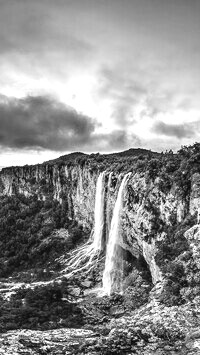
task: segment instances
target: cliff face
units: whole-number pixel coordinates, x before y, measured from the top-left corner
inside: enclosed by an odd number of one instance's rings
[[[50,195],[61,204],[65,202],[67,205],[68,217],[71,219],[76,219],[80,224],[91,228],[93,223],[95,196],[95,186],[97,178],[97,174],[88,169],[79,166],[75,167],[62,166],[60,169],[57,165],[41,165],[10,168],[3,169],[0,176],[1,178],[1,194],[9,195],[10,196],[17,193],[22,194],[26,196],[37,195],[38,199],[42,200],[46,200]]]
[[[188,213],[194,214],[198,208],[199,200],[199,191],[198,186],[200,179],[200,174],[194,174],[190,197],[183,198],[178,187],[174,183],[167,192],[163,192],[159,177],[154,180],[146,179],[145,173],[133,172],[130,178],[124,193],[124,202],[121,217],[121,238],[120,243],[122,248],[129,251],[134,257],[138,258],[141,254],[149,266],[153,283],[155,284],[163,279],[161,271],[154,258],[158,252],[156,245],[158,241],[162,241],[166,236],[163,226],[168,226],[174,223],[180,223]],[[8,168],[3,169],[0,174],[1,181],[0,186],[0,190],[1,194],[10,195],[20,193],[26,196],[37,195],[38,199],[46,200],[50,195],[61,204],[65,203],[67,207],[68,218],[72,220],[74,219],[80,224],[92,230],[94,222],[95,190],[99,171],[91,167],[90,164],[64,164],[60,165],[47,163],[42,165]],[[123,175],[116,172],[110,173],[109,169],[105,169],[107,170],[105,181],[105,219],[104,238],[107,239],[111,221],[114,205]],[[189,198],[190,203],[187,202]]]
[[[10,332],[1,336],[6,351],[11,352],[18,348],[19,353],[44,350],[45,340],[42,335],[48,338],[48,351],[105,354],[129,353],[148,354],[199,354],[200,344],[199,322],[200,290],[199,282],[200,274],[200,227],[197,223],[197,216],[200,205],[200,170],[199,166],[200,146],[185,148],[178,154],[148,155],[128,157],[124,154],[108,156],[76,154],[76,158],[66,162],[63,158],[40,165],[10,168],[4,169],[0,172],[1,226],[1,250],[4,257],[0,259],[1,266],[8,263],[9,279],[0,285],[1,293],[5,302],[2,311],[1,320],[3,329],[13,329],[13,316],[18,327],[32,327],[34,318],[37,326],[46,326],[40,318],[41,311],[33,313],[33,317],[24,318],[26,302],[30,313],[30,291],[24,294],[26,287],[30,287],[34,301],[43,295],[43,301],[47,307],[48,291],[61,296],[59,308],[52,297],[56,310],[50,306],[48,329],[53,325],[54,328],[68,325],[70,313],[64,311],[69,298],[69,307],[78,299],[77,319],[80,323],[80,314],[85,323],[84,330],[88,323],[94,331],[91,338],[79,329],[75,344],[72,329],[71,337],[65,345],[59,338],[67,337],[66,329],[49,330],[44,333],[31,330],[32,344],[22,330]],[[91,255],[91,244],[79,244],[89,236],[88,230],[92,230],[94,226],[96,185],[101,171],[105,171],[104,200],[104,226],[103,230],[104,248],[107,243],[114,208],[121,183],[125,174],[131,171],[131,175],[124,189],[120,220],[119,248],[116,248],[120,267],[123,263],[123,294],[112,294],[108,297],[96,297],[95,291],[102,287],[102,277],[105,264],[105,250]],[[13,343],[4,341],[9,335],[16,336]],[[90,270],[90,255],[94,256],[94,268]],[[8,321],[8,313],[12,316],[11,328]],[[17,194],[36,197],[28,199]],[[26,255],[32,262],[27,264]],[[13,304],[11,294],[15,292]],[[73,224],[74,219],[80,226]],[[76,273],[69,275],[75,269]],[[5,298],[9,294],[10,300]],[[8,198],[2,195],[14,197]]]

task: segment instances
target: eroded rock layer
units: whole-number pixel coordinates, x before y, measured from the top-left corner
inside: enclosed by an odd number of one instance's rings
[[[139,155],[116,155],[106,156],[77,154],[40,165],[32,166],[5,168],[0,173],[0,192],[2,197],[23,195],[27,197],[35,196],[38,200],[46,202],[50,199],[58,202],[59,206],[63,206],[69,221],[75,221],[83,230],[78,244],[84,249],[88,242],[84,238],[84,231],[92,231],[94,227],[94,217],[96,186],[99,175],[104,171],[104,219],[101,256],[95,267],[85,278],[79,273],[70,278],[68,288],[72,300],[77,299],[85,325],[93,328],[94,332],[88,333],[88,341],[84,342],[81,337],[69,350],[66,345],[61,351],[82,354],[158,354],[199,354],[199,314],[198,310],[200,290],[199,281],[200,276],[199,223],[200,196],[199,187],[200,175],[198,147],[189,148],[183,148],[178,155],[169,152],[165,154],[155,154],[148,152]],[[119,188],[124,176],[131,173],[124,191],[122,204],[119,217],[120,223],[118,242],[123,264],[123,296],[114,299],[115,295],[105,300],[97,297],[99,288],[101,288],[106,249],[114,207],[117,199]],[[25,352],[30,344],[23,336],[20,345]],[[42,245],[59,235],[59,231],[55,232],[42,241]],[[64,253],[59,260],[60,264],[67,267]],[[66,243],[70,235],[70,231],[63,229]],[[54,344],[49,344],[49,353],[54,352]],[[43,353],[48,350],[44,343]],[[7,336],[12,338],[12,332]],[[75,249],[72,256],[77,254]],[[37,340],[41,336],[36,334]],[[52,333],[53,339],[57,342]]]

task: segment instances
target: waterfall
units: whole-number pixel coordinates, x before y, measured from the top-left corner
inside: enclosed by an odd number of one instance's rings
[[[111,186],[111,184],[113,172],[111,172],[109,173],[108,184],[108,194]]]
[[[123,199],[123,192],[129,177],[130,177],[131,173],[127,173],[124,177],[121,183],[118,194],[113,213],[107,248],[106,253],[106,258],[104,271],[103,276],[103,293],[109,295],[110,295],[112,291],[121,291],[121,285],[123,269],[122,260],[120,253],[119,242],[119,235],[120,215]]]
[[[95,214],[94,212],[95,218],[94,232],[93,239],[93,247],[95,251],[103,249],[102,248],[102,240],[104,221],[104,204],[105,186],[104,181],[105,183],[105,172],[101,172],[99,176],[97,182],[96,188],[95,205]]]
[[[108,240],[109,235],[111,220],[111,216],[110,199],[110,191],[112,179],[113,172],[111,172],[109,173],[108,184],[107,191],[106,208],[106,245]]]
[[[99,255],[102,248],[103,235],[104,223],[104,206],[105,184],[105,172],[101,172],[97,180],[96,189],[95,200],[94,223],[94,231],[91,238],[88,242],[76,249],[71,252],[71,255],[67,261],[67,267],[63,271],[66,277],[70,277],[78,273],[89,273],[91,269],[95,267],[96,263],[99,259]]]

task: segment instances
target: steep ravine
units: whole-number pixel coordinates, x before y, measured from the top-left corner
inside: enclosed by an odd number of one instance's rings
[[[190,210],[187,211],[186,202],[181,198],[179,188],[174,184],[171,189],[167,194],[163,193],[159,188],[159,177],[155,181],[147,180],[144,173],[132,173],[128,183],[124,199],[123,212],[121,218],[121,238],[120,243],[122,248],[129,251],[133,256],[137,258],[142,255],[149,266],[154,286],[158,282],[162,280],[162,273],[155,261],[156,249],[156,241],[163,239],[165,234],[163,226],[171,224],[171,220],[175,218],[177,223],[182,221],[188,213],[195,214],[200,199],[197,192],[197,186],[199,179],[198,173],[194,175],[190,199]],[[95,188],[99,171],[90,167],[90,164],[63,165],[62,166],[46,164],[41,165],[5,168],[0,173],[1,185],[1,194],[12,196],[14,194],[23,194],[26,196],[37,195],[38,199],[45,200],[51,195],[56,200],[67,205],[67,211],[69,219],[75,219],[79,224],[92,230],[94,222]],[[107,186],[109,177],[109,170],[107,170],[105,180],[105,224],[110,224],[110,221],[120,183],[123,175],[113,172],[110,182],[109,191]],[[106,242],[106,226],[104,238]]]
[[[119,243],[124,256],[124,297],[114,295],[110,298],[100,299],[90,293],[95,285],[91,280],[91,275],[84,281],[85,287],[85,300],[80,300],[80,304],[85,313],[87,321],[94,333],[91,332],[86,340],[77,337],[77,342],[72,338],[70,349],[64,344],[62,348],[63,353],[67,351],[71,354],[140,354],[144,355],[187,354],[198,354],[200,346],[200,336],[198,329],[200,322],[200,316],[198,310],[200,301],[199,276],[200,272],[199,251],[199,228],[197,224],[197,212],[200,205],[200,197],[199,188],[200,174],[196,172],[192,175],[186,193],[174,179],[168,188],[163,187],[163,181],[159,174],[151,178],[146,170],[136,169],[134,164],[120,171],[99,161],[99,157],[89,158],[61,164],[46,163],[42,165],[9,168],[3,169],[0,173],[0,191],[1,195],[13,196],[17,194],[22,194],[26,196],[34,196],[43,201],[48,201],[50,196],[61,204],[65,204],[67,215],[70,221],[75,221],[85,229],[92,231],[94,224],[94,213],[96,184],[100,172],[105,171],[104,234],[103,232],[104,249],[101,256],[105,253],[109,229],[119,187],[125,173],[132,172],[124,192],[124,199],[120,219],[120,234]],[[61,331],[55,332],[48,344],[50,350],[46,349],[45,340],[38,340],[33,344],[19,334],[15,336],[16,347],[21,349],[19,354],[26,350],[28,354],[30,349],[35,347],[33,354],[40,350],[44,355],[48,352],[54,354],[56,337],[60,338]],[[102,274],[104,260],[102,256],[102,260],[95,272],[99,273],[97,283],[99,287]],[[14,335],[10,333],[0,340],[7,341]],[[81,298],[79,290],[75,287],[73,291]],[[139,302],[144,294],[147,295],[143,302]],[[42,337],[34,333],[37,339]],[[10,345],[5,345],[7,352]],[[36,346],[37,341],[42,344]],[[19,340],[21,348],[17,345]]]

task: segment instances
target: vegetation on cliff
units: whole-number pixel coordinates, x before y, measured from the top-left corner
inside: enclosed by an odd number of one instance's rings
[[[45,201],[38,200],[37,196],[27,197],[21,194],[9,196],[2,196],[0,202],[0,277],[7,277],[14,273],[32,268],[37,277],[46,277],[48,273],[47,270],[49,264],[53,265],[54,270],[59,266],[54,260],[63,253],[67,253],[71,248],[75,246],[77,242],[81,240],[83,236],[83,231],[82,227],[77,225],[75,221],[70,221],[67,215],[65,203],[61,205],[56,201],[51,198]],[[67,233],[60,237],[55,232],[61,228],[65,228]],[[41,273],[45,266],[46,272]]]
[[[68,289],[65,283],[61,285],[55,284],[43,286],[38,286],[33,289],[22,289],[12,295],[10,300],[0,299],[0,332],[4,332],[7,330],[20,329],[36,329],[40,330],[64,327],[81,327],[83,324],[83,318],[81,309],[74,303],[69,302],[67,298],[68,296]]]
[[[196,223],[197,213],[190,214],[191,193],[194,174],[200,174],[200,144],[196,143],[192,146],[184,147],[176,154],[170,151],[161,154],[143,150],[135,150],[109,155],[75,153],[41,165],[41,179],[36,179],[36,175],[27,173],[36,168],[25,167],[25,176],[20,175],[19,168],[3,169],[0,176],[14,176],[13,185],[17,186],[22,177],[29,188],[30,196],[26,197],[15,188],[11,196],[1,195],[0,204],[0,277],[7,278],[11,276],[17,279],[18,275],[28,282],[51,279],[60,269],[59,256],[66,254],[80,243],[87,240],[89,236],[88,224],[81,219],[79,225],[75,220],[73,213],[74,206],[70,198],[73,189],[77,192],[77,174],[65,176],[65,167],[73,168],[87,171],[91,183],[90,190],[94,189],[97,175],[102,171],[113,172],[111,185],[112,203],[116,198],[117,185],[121,175],[131,171],[134,177],[139,176],[138,181],[143,183],[141,188],[135,189],[130,185],[127,186],[127,195],[125,217],[130,232],[129,247],[135,242],[131,224],[134,219],[130,214],[132,210],[142,207],[142,216],[146,216],[150,227],[141,222],[140,227],[141,241],[151,246],[155,242],[155,262],[162,274],[162,292],[153,294],[152,276],[149,265],[142,255],[142,246],[137,244],[136,256],[126,254],[125,261],[124,296],[113,295],[109,300],[105,299],[98,300],[87,295],[80,305],[70,303],[68,297],[72,289],[80,295],[81,285],[52,285],[19,291],[8,300],[1,298],[0,318],[1,330],[22,328],[45,329],[81,325],[85,322],[91,326],[101,326],[102,338],[82,348],[83,354],[95,348],[97,354],[126,353],[140,348],[156,352],[156,346],[167,347],[175,344],[174,350],[181,351],[187,328],[187,323],[182,327],[183,320],[181,312],[185,310],[192,319],[191,324],[195,327],[195,321],[198,317],[196,309],[196,300],[200,292],[199,282],[200,272],[192,251],[191,244],[184,234]],[[84,283],[83,289],[89,292],[90,288],[101,284],[102,268],[98,266],[84,281],[78,273],[76,282]],[[183,206],[183,214],[179,220],[176,209],[168,209],[169,215],[163,217],[159,202],[172,201],[174,196]],[[159,304],[159,316],[155,325],[152,315],[155,310],[148,303],[153,297]],[[178,324],[167,315],[171,313],[179,317]],[[137,308],[143,309],[144,314],[138,315]],[[85,196],[85,187],[84,182],[81,193]],[[195,309],[195,316],[193,317],[190,305]],[[108,323],[112,318],[117,324]],[[155,345],[155,349],[150,348],[151,343]],[[128,324],[127,332],[124,322]],[[119,317],[122,321],[116,322]],[[26,271],[30,271],[25,277]],[[163,323],[167,318],[167,324]],[[131,314],[129,319],[127,313]]]

